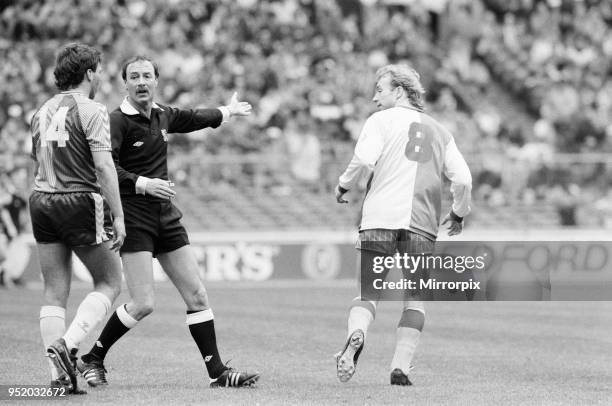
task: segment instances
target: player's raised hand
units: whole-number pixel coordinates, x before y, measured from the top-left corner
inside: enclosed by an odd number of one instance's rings
[[[147,180],[145,191],[145,194],[164,199],[169,199],[175,196],[176,192],[171,188],[174,184],[166,180],[156,178]]]
[[[231,115],[244,116],[250,115],[252,110],[252,106],[247,102],[242,102],[238,100],[238,95],[235,91],[231,98],[230,102],[227,107]]]
[[[442,222],[442,226],[448,224],[448,235],[451,236],[457,235],[461,233],[463,228],[463,219],[457,216],[451,211],[450,213],[446,215],[446,216]]]
[[[347,190],[343,188],[339,185],[337,185],[335,189],[335,196],[337,203],[344,204],[348,203],[348,200],[344,199],[344,194],[349,190]]]
[[[113,220],[113,226],[114,236],[112,245],[111,250],[118,252],[123,244],[126,237],[126,231],[124,223],[124,217],[115,217]]]

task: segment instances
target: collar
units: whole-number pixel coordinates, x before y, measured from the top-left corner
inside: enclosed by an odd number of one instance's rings
[[[132,106],[128,100],[127,95],[122,102],[120,106],[120,109],[124,114],[129,115],[137,115],[141,113],[136,109],[136,108]],[[163,110],[160,106],[153,102],[152,104],[152,108],[155,109]]]
[[[403,104],[403,103],[395,106],[395,107],[399,107],[408,109],[416,111],[422,113],[424,113],[424,110],[418,108],[410,104]]]
[[[66,94],[76,94],[81,95],[88,98],[88,95],[84,92],[80,90],[72,89],[68,90],[62,91],[58,94],[68,95]]]

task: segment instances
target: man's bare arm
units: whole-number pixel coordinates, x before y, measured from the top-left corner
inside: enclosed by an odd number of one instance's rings
[[[111,152],[109,151],[94,151],[92,154],[98,180],[105,198],[110,208],[113,218],[114,239],[112,249],[118,251],[122,245],[126,235],[124,220],[124,216],[121,203],[119,191],[117,174]]]

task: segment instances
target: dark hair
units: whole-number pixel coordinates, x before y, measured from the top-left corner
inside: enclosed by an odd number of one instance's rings
[[[124,62],[122,66],[121,73],[122,78],[125,82],[127,78],[127,67],[131,64],[138,61],[147,61],[151,63],[154,69],[155,78],[159,78],[159,71],[157,63],[153,60],[147,56],[143,55],[137,55],[132,57],[131,57]]]
[[[90,69],[95,72],[101,60],[101,52],[94,48],[81,43],[70,43],[63,48],[59,53],[56,60],[56,65],[54,70],[55,84],[59,90],[67,90],[79,86],[83,81],[88,70]]]

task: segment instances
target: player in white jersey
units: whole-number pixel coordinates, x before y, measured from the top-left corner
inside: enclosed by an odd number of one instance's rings
[[[126,236],[117,178],[111,151],[109,116],[104,106],[92,100],[99,86],[101,67],[99,51],[84,44],[69,44],[59,52],[54,73],[59,93],[43,104],[32,120],[32,156],[37,165],[34,189],[29,200],[33,232],[37,245],[41,269],[44,281],[44,303],[40,311],[40,329],[43,342],[51,361],[52,386],[66,387],[71,393],[78,393],[75,363],[78,346],[106,315],[120,290],[121,280],[121,264],[118,252]],[[95,289],[81,302],[70,326],[65,328],[65,310],[70,289],[72,252],[80,258],[92,275]]]
[[[361,267],[371,267],[375,256],[391,256],[396,253],[429,254],[433,252],[440,222],[442,182],[443,173],[451,182],[452,208],[441,224],[449,224],[449,236],[462,232],[463,218],[470,212],[471,186],[471,173],[452,136],[444,127],[424,112],[423,98],[424,90],[417,72],[406,65],[388,65],[377,70],[375,93],[373,99],[380,111],[367,118],[358,140],[353,158],[340,178],[335,192],[338,203],[347,203],[343,196],[356,185],[363,176],[370,177],[363,205],[359,237],[357,247],[360,251]],[[343,350],[336,355],[338,377],[344,383],[354,375],[356,363],[364,344],[369,324],[373,321],[381,292],[371,288],[371,284],[364,280],[362,268],[361,296],[354,299],[348,317],[348,337]],[[395,353],[391,365],[391,385],[412,385],[407,375],[424,323],[425,310],[419,294],[412,293],[405,298],[403,313],[397,328]]]

